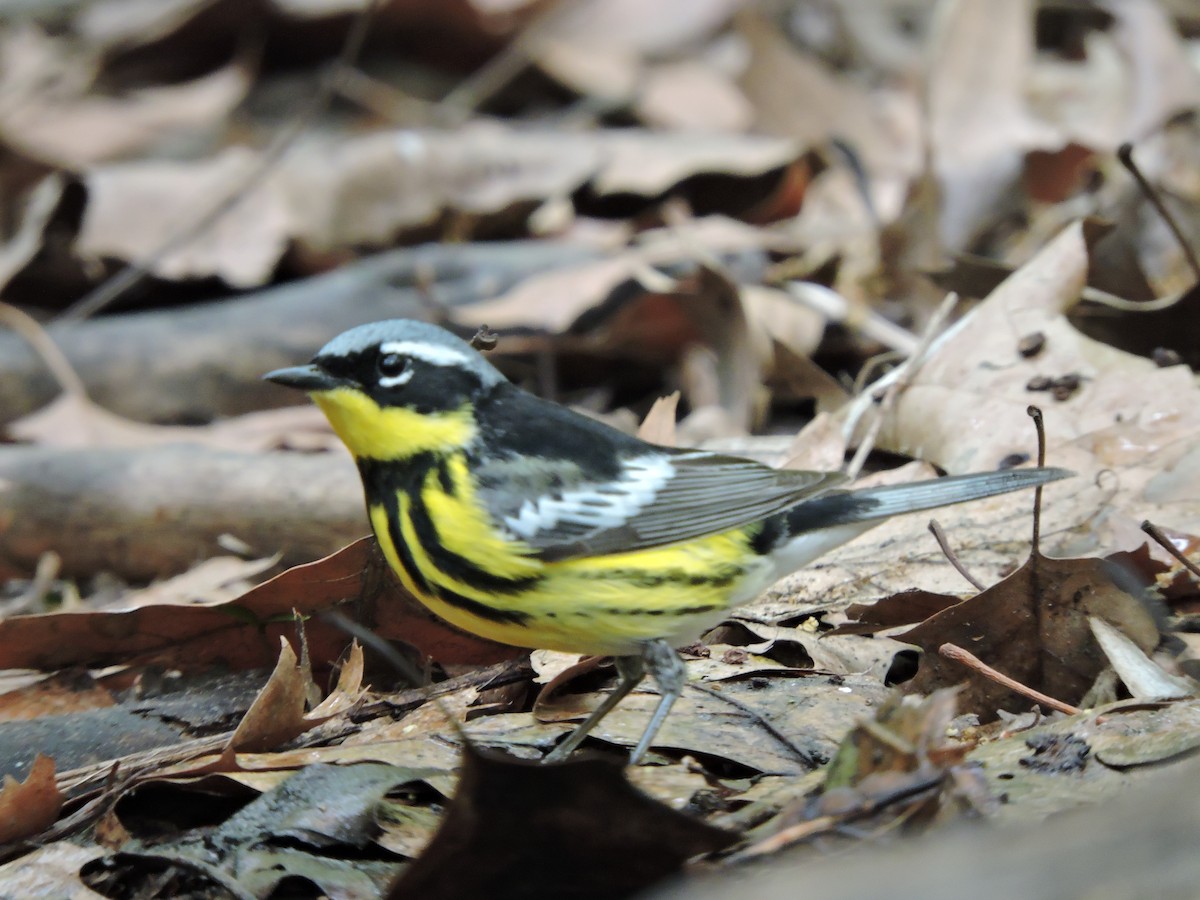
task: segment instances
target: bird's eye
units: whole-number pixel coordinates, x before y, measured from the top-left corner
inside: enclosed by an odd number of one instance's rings
[[[388,353],[379,357],[377,365],[379,375],[383,378],[395,378],[405,373],[408,367],[409,361],[407,357],[393,353]]]

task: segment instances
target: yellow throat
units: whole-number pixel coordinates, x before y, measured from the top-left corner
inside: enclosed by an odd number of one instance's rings
[[[334,430],[355,457],[384,461],[410,458],[424,452],[443,452],[463,447],[473,439],[476,433],[476,426],[467,405],[448,412],[422,414],[403,407],[381,407],[362,391],[341,387],[332,390],[313,392],[311,397],[328,419]]]

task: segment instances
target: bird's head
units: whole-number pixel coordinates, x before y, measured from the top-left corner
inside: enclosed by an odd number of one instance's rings
[[[507,380],[465,341],[432,324],[398,318],[355,327],[335,337],[318,352],[310,364],[276,370],[264,376],[267,380],[308,392],[330,421],[335,431],[356,457],[370,459],[401,459],[427,452],[443,452],[468,444],[475,436],[474,408],[476,401]]]

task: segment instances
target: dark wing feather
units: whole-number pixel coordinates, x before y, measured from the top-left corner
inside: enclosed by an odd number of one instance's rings
[[[776,470],[749,460],[698,451],[673,451],[641,444],[642,454],[624,457],[622,474],[614,479],[589,479],[586,467],[565,459],[532,461],[528,458],[482,461],[474,468],[481,496],[496,522],[537,549],[545,559],[562,559],[637,550],[690,540],[738,528],[790,507],[841,483],[845,478],[835,473]]]
[[[738,528],[820,494],[844,480],[837,474],[778,470],[748,460],[699,451],[661,448],[503,383],[476,404],[482,434],[470,461],[477,495],[500,527],[534,547],[544,559],[560,559],[607,554],[671,544]]]

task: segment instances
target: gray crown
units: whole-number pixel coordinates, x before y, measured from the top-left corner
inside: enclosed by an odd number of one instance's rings
[[[447,364],[445,358],[452,357],[454,365],[459,365],[476,375],[483,386],[490,387],[508,380],[466,342],[442,328],[422,321],[403,319],[393,319],[370,323],[347,330],[331,340],[319,351],[318,356],[349,356],[389,344],[415,345],[407,350],[408,355],[431,362],[442,359],[441,364]],[[422,346],[430,348],[425,354],[419,350]]]

